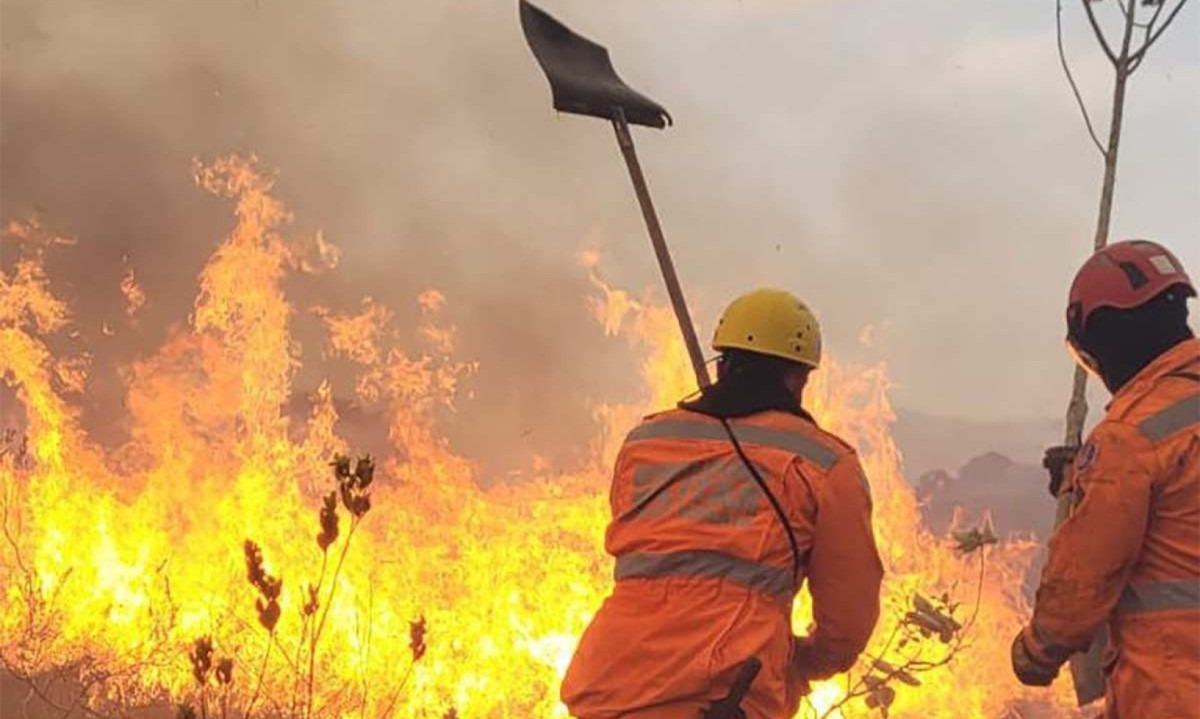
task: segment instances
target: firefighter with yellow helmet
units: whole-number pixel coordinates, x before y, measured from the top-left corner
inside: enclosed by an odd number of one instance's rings
[[[720,352],[717,382],[673,409],[646,417],[626,438],[614,468],[605,548],[615,559],[615,586],[582,636],[560,692],[572,715],[581,719],[698,719],[730,686],[743,663],[757,657],[763,667],[741,705],[748,719],[785,719],[794,715],[810,681],[848,670],[864,648],[878,618],[882,568],[872,531],[870,488],[853,448],[819,427],[801,403],[805,384],[821,358],[821,330],[805,303],[785,291],[760,288],[731,302],[717,326],[712,347]],[[814,626],[805,638],[791,634],[792,600],[806,580],[813,599]]]

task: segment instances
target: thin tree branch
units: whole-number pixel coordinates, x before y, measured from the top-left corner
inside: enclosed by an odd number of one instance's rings
[[[1133,26],[1144,30],[1143,47],[1147,46],[1151,35],[1162,11],[1166,4],[1165,0],[1157,3],[1155,11],[1146,23],[1139,23],[1135,22]],[[1134,58],[1129,61],[1128,71],[1131,75],[1134,72],[1144,59],[1144,54],[1140,57]]]
[[[392,713],[401,694],[413,672],[417,660],[414,658],[411,662],[399,685],[392,694],[385,706],[384,711],[379,715],[385,719],[391,719]]]
[[[949,644],[943,656],[935,661],[921,661],[925,647],[919,642],[914,654],[909,655],[878,677],[879,685],[887,686],[892,680],[904,674],[926,672],[945,665],[955,658],[963,647],[978,617],[982,601],[982,593],[986,572],[987,548],[982,546],[979,551],[979,570],[973,609],[970,617],[955,633],[953,642]],[[813,708],[819,719],[825,719],[849,704],[852,700],[868,695],[873,687],[867,682],[872,669],[868,669],[852,686],[847,673],[847,689],[841,700],[820,714]],[[872,659],[871,667],[878,668],[880,661],[884,661],[902,631],[912,630],[905,620],[900,620],[883,646]],[[912,637],[906,632],[906,642]]]
[[[368,590],[368,601],[366,635],[363,644],[364,649],[363,653],[361,674],[362,690],[361,719],[366,719],[367,715],[368,697],[369,691],[368,672],[370,661],[370,655],[373,624],[373,588],[374,584],[369,582],[367,586]]]
[[[321,615],[312,634],[310,649],[305,719],[311,719],[312,714],[316,651],[337,587],[337,583],[355,531],[362,517],[354,517],[352,521],[336,565],[329,592],[324,605],[321,609]]]
[[[271,629],[261,664],[258,672],[254,691],[243,713],[243,719],[250,719],[261,691],[272,646],[272,641],[275,635],[275,630]]]
[[[1140,49],[1133,53],[1130,58],[1131,66],[1130,72],[1142,63],[1141,62],[1149,48],[1157,41],[1179,13],[1188,0],[1180,0],[1160,27],[1150,35]],[[1162,10],[1162,5],[1160,5],[1155,17]],[[1167,0],[1163,0],[1163,6]]]
[[[850,702],[866,694],[868,689],[866,682],[871,670],[867,669],[851,686],[849,679],[851,674],[847,671],[847,688],[842,699],[821,713],[813,706],[813,712],[817,719],[826,719],[836,712],[838,712]],[[881,659],[890,652],[901,631],[905,629],[904,621],[902,620],[897,623],[892,632],[873,660]],[[892,678],[893,674],[889,674],[884,684]]]
[[[1102,157],[1107,157],[1107,152],[1096,134],[1087,109],[1069,66],[1065,53],[1063,41],[1061,16],[1062,12],[1062,0],[1056,0],[1056,18],[1057,44],[1061,65],[1081,112],[1089,135]]]
[[[1165,0],[1157,4],[1155,11],[1147,23],[1143,26],[1146,31],[1147,41],[1152,31],[1166,4]]]
[[[1117,58],[1098,23],[1091,5],[1091,0],[1081,0],[1084,7],[1090,24],[1097,39],[1105,54],[1114,66],[1117,64]]]

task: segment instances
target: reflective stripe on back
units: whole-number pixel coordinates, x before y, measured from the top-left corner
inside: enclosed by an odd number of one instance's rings
[[[794,590],[789,570],[756,563],[718,552],[698,550],[666,553],[631,553],[617,556],[613,578],[619,580],[637,578],[693,577],[721,579],[744,586],[787,601],[791,601]]]
[[[1138,423],[1137,428],[1146,438],[1153,442],[1162,440],[1174,433],[1191,425],[1200,422],[1200,393],[1186,397],[1159,411]]]
[[[647,464],[635,467],[632,472],[632,507],[618,518],[622,521],[636,518],[643,519],[673,516],[709,524],[750,525],[759,512],[764,496],[738,457],[718,456],[696,461]],[[765,474],[765,470],[759,466],[759,471]]]
[[[816,439],[797,433],[744,424],[731,425],[737,438],[742,443],[784,450],[810,461],[823,469],[828,470],[837,462],[839,455],[835,450]],[[700,440],[729,440],[724,427],[718,422],[671,419],[646,422],[635,428],[627,437],[627,442],[652,439]]]
[[[1140,614],[1161,611],[1184,609],[1200,609],[1200,579],[1186,579],[1127,585],[1115,609],[1117,614]]]

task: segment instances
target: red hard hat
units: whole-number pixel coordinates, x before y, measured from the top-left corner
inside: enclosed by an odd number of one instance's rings
[[[1191,297],[1196,294],[1195,288],[1178,259],[1167,249],[1156,243],[1144,240],[1128,240],[1109,245],[1099,250],[1086,261],[1077,273],[1070,290],[1067,312],[1068,328],[1072,334],[1081,331],[1086,321],[1095,310],[1102,307],[1129,309],[1142,305],[1174,286],[1183,285]]]

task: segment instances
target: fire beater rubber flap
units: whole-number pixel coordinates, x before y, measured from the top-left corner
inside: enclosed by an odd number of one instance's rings
[[[670,115],[662,106],[629,87],[618,77],[605,48],[575,33],[548,14],[525,0],[520,1],[520,19],[527,42],[547,77],[551,86],[554,108],[562,112],[612,119],[617,109],[623,110],[627,122],[661,129],[672,123]]]

